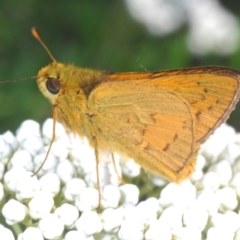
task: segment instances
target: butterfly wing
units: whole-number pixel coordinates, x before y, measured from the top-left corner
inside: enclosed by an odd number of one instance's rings
[[[108,143],[110,148],[126,154],[144,167],[173,181],[178,182],[188,177],[194,170],[196,155],[199,145],[195,143],[195,128],[194,119],[189,104],[180,96],[164,87],[142,83],[138,84],[130,82],[104,82],[92,91],[88,100],[88,107],[92,115],[92,124],[96,130],[95,135],[100,143],[102,141]]]
[[[211,135],[216,128],[226,121],[239,99],[240,95],[240,89],[239,85],[240,81],[240,73],[238,70],[222,67],[204,67],[184,69],[166,71],[145,73],[110,74],[108,78],[114,81],[118,80],[123,81],[131,81],[140,84],[145,83],[165,87],[171,91],[172,91],[180,96],[188,103],[192,113],[195,125],[195,141],[202,143]]]

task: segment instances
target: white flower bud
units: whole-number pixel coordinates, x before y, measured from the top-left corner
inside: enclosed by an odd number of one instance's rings
[[[63,221],[64,225],[68,227],[72,226],[74,222],[78,219],[79,215],[78,209],[75,206],[65,203],[55,210],[55,214]]]
[[[158,220],[154,220],[152,221],[151,221],[148,229],[145,234],[145,239],[148,240],[157,240],[161,239],[168,240],[172,240],[172,232],[170,227],[162,226],[161,225]]]
[[[20,167],[16,167],[9,170],[9,171],[5,173],[4,178],[4,183],[7,189],[12,192],[15,192],[16,185],[19,180],[20,179],[25,176],[26,172],[26,170],[24,168]]]
[[[83,232],[86,236],[90,236],[94,234],[98,233],[102,231],[102,223],[100,218],[98,214],[95,212],[88,210],[86,211],[84,211],[80,217],[76,222],[76,224],[75,224],[78,231]]]
[[[214,172],[208,172],[197,182],[196,183],[196,187],[199,189],[207,189],[207,188],[211,190],[216,191],[220,186],[220,179],[219,175]]]
[[[67,159],[65,160],[64,160],[58,163],[56,171],[56,173],[63,182],[66,183],[72,179],[76,172],[76,170],[73,164]]]
[[[221,155],[221,159],[228,159],[230,163],[230,164],[234,164],[234,163],[236,159],[240,154],[240,149],[238,144],[231,142],[229,142],[224,150]]]
[[[65,160],[68,156],[69,153],[68,144],[70,142],[65,139],[56,139],[58,140],[54,141],[51,147],[51,154],[52,154],[57,157],[58,160],[59,158],[59,161]]]
[[[86,188],[86,184],[85,181],[79,178],[74,178],[67,182],[63,190],[64,196],[67,200],[72,201],[76,200],[76,199],[79,195],[82,190]]]
[[[2,164],[6,164],[8,161],[11,154],[13,150],[10,144],[4,139],[2,135],[0,135],[0,159],[2,163]]]
[[[25,139],[23,139],[20,143],[21,148],[26,150],[33,155],[34,155],[41,150],[44,146],[44,144],[42,138],[39,136],[30,136]]]
[[[142,218],[144,222],[145,223],[147,224],[153,220],[156,220],[162,211],[161,206],[160,208],[159,201],[155,198],[149,198],[145,201],[143,201],[139,203],[136,207],[136,211],[138,212],[139,218]]]
[[[202,231],[203,231],[207,224],[208,220],[208,213],[206,209],[202,206],[195,204],[191,206],[190,207],[190,208],[185,209],[183,215],[183,222],[186,227],[192,228],[197,230],[198,229]]]
[[[235,192],[232,188],[228,187],[223,188],[218,190],[217,189],[216,196],[219,200],[220,205],[219,207],[219,211],[224,212],[226,212],[230,210],[234,210],[237,207],[238,203],[237,197]]]
[[[216,163],[209,168],[208,171],[209,172],[215,172],[219,177],[221,186],[227,186],[230,181],[232,177],[232,171],[231,166],[228,160],[221,160],[220,162]]]
[[[121,162],[122,170],[123,174],[131,178],[133,178],[139,176],[139,175],[141,171],[141,166],[134,161],[134,160],[129,158],[129,159],[121,157]]]
[[[212,215],[219,211],[218,210],[220,203],[220,201],[216,195],[212,190],[208,189],[205,189],[198,193],[197,201],[196,199],[196,204],[198,204],[203,207],[208,211],[209,215]]]
[[[98,165],[98,170],[100,185],[100,188],[108,184],[110,184],[110,175],[108,167],[106,164],[100,162]],[[87,182],[89,187],[99,187],[97,184],[98,184],[97,179],[97,174],[96,167],[93,171],[87,174],[86,174],[84,178],[85,182]]]
[[[9,229],[4,227],[4,226],[0,224],[0,235],[2,240],[15,240],[15,238],[13,234]]]
[[[18,147],[18,143],[17,139],[14,134],[10,131],[6,131],[5,133],[1,135],[6,141],[8,143],[11,145],[12,149],[16,149]]]
[[[196,197],[196,189],[191,183],[189,180],[185,180],[180,184],[170,183],[161,191],[161,195],[159,199],[160,205],[164,208],[173,205],[181,206],[181,207],[185,208],[189,206],[195,201]]]
[[[31,172],[25,172],[18,180],[15,186],[16,198],[21,201],[31,199],[40,188],[40,183],[35,175],[33,177]]]
[[[54,204],[54,201],[52,196],[51,193],[44,191],[39,191],[41,192],[37,192],[28,204],[29,208],[29,215],[34,219],[39,219],[49,214]]]
[[[122,195],[121,199],[121,203],[123,204],[129,202],[134,204],[135,206],[138,203],[139,199],[139,189],[135,186],[137,185],[129,184],[125,184],[119,187]]]
[[[11,159],[10,160],[10,164],[11,168],[17,167],[21,167],[27,170],[28,171],[32,171],[33,169],[32,155],[31,155],[29,151],[25,150],[17,150],[13,155]]]
[[[121,197],[121,193],[119,187],[112,185],[105,185],[101,193],[101,206],[104,208],[116,208],[118,205]]]
[[[59,238],[62,234],[64,229],[64,225],[61,219],[60,219],[54,214],[49,214],[47,215],[39,221],[39,225],[38,226],[41,231],[43,235],[46,239],[55,239]]]
[[[115,233],[119,230],[121,223],[123,219],[122,212],[118,210],[110,208],[107,208],[102,212],[101,217],[103,225],[103,230],[107,233]]]
[[[77,167],[78,171],[81,175],[85,175],[93,171],[94,169],[96,172],[96,158],[94,150],[92,147],[90,147],[88,140],[85,138],[75,138],[75,139],[72,145],[72,149],[70,152],[71,159],[73,159],[73,162],[76,167]]]
[[[27,207],[23,204],[13,199],[11,199],[6,203],[5,203],[2,209],[2,213],[5,218],[5,219],[8,225],[13,225],[24,220],[26,216],[27,212]]]
[[[21,142],[25,139],[34,136],[41,136],[40,131],[40,126],[38,122],[31,120],[25,120],[20,126],[17,130],[16,133],[16,137],[19,142]]]
[[[211,163],[217,162],[216,161],[223,150],[231,140],[232,139],[234,138],[235,134],[235,130],[231,127],[225,124],[223,124],[213,133],[215,134],[211,135],[209,139],[202,145],[201,150],[201,154]]]
[[[211,219],[211,222],[214,227],[220,228],[231,231],[232,232],[236,232],[240,227],[240,215],[235,212],[229,211],[223,214],[219,213],[214,214]]]
[[[20,234],[19,235],[17,240],[44,240],[42,233],[39,228],[33,227],[30,227],[26,228],[24,232]]]
[[[52,140],[53,134],[52,136],[53,128],[53,119],[51,118],[49,118],[45,120],[42,127],[42,133],[44,140],[45,144],[50,144],[50,143]],[[61,124],[58,122],[56,122],[55,128],[56,138],[57,140],[60,139],[64,140],[63,139],[67,140],[68,138],[66,131],[62,124]]]
[[[50,152],[48,156],[47,157],[47,159],[44,164],[41,168],[39,174],[39,175],[43,175],[43,173],[50,172],[52,170],[53,172],[57,163],[57,158]],[[45,152],[40,153],[34,157],[33,162],[34,160],[34,171],[38,171],[39,169],[39,168],[45,159],[45,158],[47,154],[47,151],[44,151]],[[48,148],[47,146],[45,149],[46,150],[46,148]]]
[[[99,193],[97,189],[93,188],[84,188],[80,193],[75,202],[75,206],[79,209],[80,212],[85,212],[83,211],[95,209],[99,206],[98,205]]]
[[[148,178],[155,186],[160,187],[166,186],[166,185],[168,182],[169,181],[163,178],[159,175],[155,174],[151,172],[148,172],[147,175]]]
[[[126,239],[143,240],[144,238],[144,224],[140,221],[137,220],[139,219],[135,219],[135,221],[132,221],[132,218],[131,220],[125,219],[121,224],[120,230],[118,232],[118,237],[121,239]]]
[[[172,206],[170,207],[165,209],[160,216],[159,220],[160,224],[171,227],[172,230],[175,231],[179,230],[182,226],[182,222],[183,208],[181,207],[176,206]]]
[[[172,240],[172,232],[170,226],[165,225],[161,224],[158,220],[152,220],[149,225],[149,227],[145,234],[145,239],[148,240],[157,240],[161,239],[166,240]]]
[[[60,181],[58,175],[54,173],[48,173],[44,175],[40,178],[41,190],[44,191],[49,192],[51,193],[53,197],[57,195],[59,193],[60,189]]]

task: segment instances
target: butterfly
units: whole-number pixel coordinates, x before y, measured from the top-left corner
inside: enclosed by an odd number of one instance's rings
[[[121,73],[110,73],[103,71],[77,67],[73,65],[60,63],[56,61],[40,38],[38,32],[33,28],[33,34],[42,44],[54,62],[38,71],[37,83],[44,96],[48,98],[53,106],[53,116],[54,122],[59,121],[70,131],[78,135],[87,137],[91,145],[94,149],[97,163],[99,162],[99,149],[107,150],[112,153],[117,152],[125,156],[132,158],[144,168],[153,172],[171,181],[178,183],[189,177],[195,171],[196,159],[201,144],[205,142],[215,129],[225,122],[234,108],[240,97],[240,71],[231,68],[215,66],[208,66],[164,71],[139,73],[135,72]]]

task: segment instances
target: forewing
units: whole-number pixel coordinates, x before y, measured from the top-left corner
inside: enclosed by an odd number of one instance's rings
[[[137,84],[147,83],[153,85],[165,87],[176,94],[177,94],[183,98],[189,106],[195,123],[195,141],[202,143],[206,140],[219,125],[226,121],[239,99],[240,95],[239,80],[240,82],[240,72],[233,69],[221,67],[204,67],[165,71],[158,72],[140,73],[113,74],[109,75],[109,79],[124,81],[131,81]]]

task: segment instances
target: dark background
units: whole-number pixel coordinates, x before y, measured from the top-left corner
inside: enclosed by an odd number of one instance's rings
[[[192,54],[188,49],[186,42],[186,36],[189,30],[187,23],[175,32],[161,37],[151,35],[144,26],[133,19],[130,15],[124,1],[103,0],[99,1],[87,0],[74,0],[68,1],[44,0],[38,1],[26,0],[22,1],[10,0],[0,1],[0,80],[10,80],[33,76],[44,66],[49,64],[51,60],[39,43],[31,35],[30,30],[32,26],[37,26],[44,41],[50,49],[55,58],[60,62],[73,63],[78,66],[123,72],[124,71],[153,71],[204,65],[222,65],[240,69],[240,49],[228,56],[221,56],[212,53],[199,57]],[[0,84],[0,133],[9,130],[14,131],[24,119],[33,119],[42,123],[47,117],[51,117],[51,106],[38,90],[35,80]],[[228,122],[240,130],[240,106],[236,108]],[[238,1],[228,1],[225,7],[238,17],[240,12]]]

